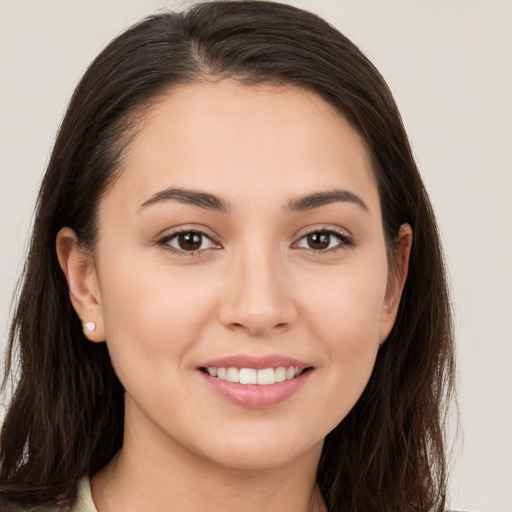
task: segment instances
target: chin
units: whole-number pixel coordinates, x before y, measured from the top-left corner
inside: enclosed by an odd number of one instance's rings
[[[311,433],[307,435],[290,435],[290,431],[278,432],[270,428],[266,429],[263,425],[259,433],[254,433],[254,429],[248,429],[244,432],[233,433],[228,435],[223,430],[222,435],[214,437],[210,435],[206,446],[196,447],[193,451],[202,453],[205,458],[218,465],[227,468],[250,471],[267,470],[292,465],[297,461],[311,457],[318,462],[323,445],[324,437],[312,438]]]

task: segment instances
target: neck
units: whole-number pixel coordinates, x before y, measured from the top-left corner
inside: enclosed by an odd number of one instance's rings
[[[144,510],[150,512],[163,510],[197,512],[207,510],[222,510],[226,512],[281,512],[286,509],[298,512],[322,512],[326,510],[320,493],[316,485],[316,471],[322,447],[317,445],[297,459],[281,465],[262,468],[239,468],[226,467],[200,457],[165,436],[142,434],[131,430],[128,426],[125,430],[123,448],[111,462],[91,479],[92,496],[98,512],[127,512]]]

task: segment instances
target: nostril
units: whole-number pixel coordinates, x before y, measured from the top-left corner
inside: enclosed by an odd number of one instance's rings
[[[243,329],[248,328],[242,323],[234,322],[230,324],[231,328],[238,329]],[[282,323],[278,323],[273,326],[273,329],[282,329],[286,328],[289,324],[286,322],[280,322]],[[253,332],[252,331],[256,332],[261,330],[257,328],[253,329],[254,328],[249,328],[250,331]],[[267,329],[261,329],[262,330],[262,331]]]

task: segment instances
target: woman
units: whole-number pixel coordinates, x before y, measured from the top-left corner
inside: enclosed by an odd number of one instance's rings
[[[34,507],[95,511],[235,509],[319,511],[444,510],[446,482],[442,419],[452,388],[454,367],[449,305],[436,223],[393,99],[381,76],[350,41],[318,17],[290,6],[264,2],[201,3],[184,13],[150,17],[118,37],[96,58],[77,87],[60,130],[40,194],[30,253],[10,336],[8,372],[20,354],[19,380],[2,429],[0,491],[6,508],[17,510]]]

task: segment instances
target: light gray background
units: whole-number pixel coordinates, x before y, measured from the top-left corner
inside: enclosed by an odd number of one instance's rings
[[[464,442],[457,445],[451,491],[453,508],[494,512],[512,511],[512,87],[512,4],[511,0],[426,0],[422,1],[306,0],[289,2],[321,14],[359,45],[383,73],[397,100],[419,164],[438,215],[451,274],[455,307],[459,370],[459,396]],[[129,24],[162,7],[186,6],[187,2],[147,0],[0,0],[0,346],[6,337],[10,299],[22,263],[37,191],[61,117],[74,87],[85,68],[103,46]]]

